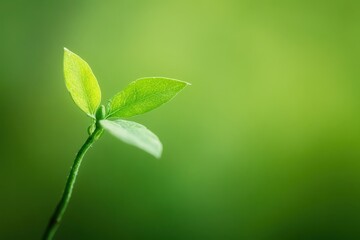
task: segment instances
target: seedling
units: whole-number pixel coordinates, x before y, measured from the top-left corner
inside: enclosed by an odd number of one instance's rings
[[[138,123],[130,121],[124,119],[150,111],[173,99],[183,88],[190,84],[178,80],[160,77],[144,78],[139,79],[131,83],[122,91],[116,94],[113,98],[109,100],[107,106],[101,105],[101,91],[95,76],[90,67],[82,58],[65,48],[64,51],[64,73],[66,86],[75,104],[91,118],[92,122],[88,129],[89,136],[77,154],[69,174],[62,197],[55,210],[46,229],[43,239],[49,240],[53,238],[59,226],[71,196],[76,179],[83,157],[88,150],[102,135],[105,130],[126,143],[142,149],[157,158],[161,157],[163,147],[158,137],[144,126]]]

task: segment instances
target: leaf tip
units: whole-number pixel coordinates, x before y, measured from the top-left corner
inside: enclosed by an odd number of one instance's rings
[[[64,48],[64,54],[69,56],[71,55],[75,55],[78,56],[75,54],[67,48],[65,46]]]
[[[160,145],[160,149],[156,150],[158,151],[148,152],[157,159],[160,159],[162,156],[163,149],[163,145],[161,143],[159,139]]]
[[[193,85],[191,83],[184,81],[176,79],[168,78],[163,78],[166,79],[175,81],[185,84],[186,86],[190,85],[188,86]]]
[[[68,48],[64,47],[63,50],[64,48],[64,52],[71,52]]]
[[[64,48],[64,55],[65,57],[69,57],[74,53],[72,52],[68,49],[65,47]]]
[[[148,151],[148,153],[149,153],[157,159],[160,159],[162,157],[163,147],[163,146],[160,140],[158,138],[159,144],[158,149],[154,151]]]

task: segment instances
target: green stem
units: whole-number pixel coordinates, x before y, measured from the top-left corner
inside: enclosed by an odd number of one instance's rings
[[[43,236],[43,240],[52,240],[60,224],[62,218],[69,202],[76,179],[83,157],[85,154],[95,141],[99,139],[102,134],[103,130],[97,123],[97,126],[93,133],[90,135],[77,154],[73,164],[66,183],[65,188],[60,201],[57,206],[51,218]]]

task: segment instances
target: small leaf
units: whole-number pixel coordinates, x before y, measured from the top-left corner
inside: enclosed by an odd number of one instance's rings
[[[125,117],[129,117],[137,115],[142,114],[156,108],[169,101],[179,92],[189,84],[185,82],[177,80],[165,78],[156,77],[154,78],[142,78],[135,81],[129,84],[125,89],[114,96],[110,101],[108,106],[110,110],[107,118],[115,117],[118,118]]]
[[[82,59],[77,55],[68,50],[69,49],[64,48],[64,73],[66,86],[72,97],[77,106],[87,114],[92,117],[94,117],[94,115],[101,102],[101,91],[97,81],[89,65]]]
[[[108,131],[113,135],[126,143],[137,147],[147,152],[157,158],[160,158],[162,153],[162,145],[158,137],[144,126],[140,124],[135,122],[117,119],[118,120],[101,120],[100,123],[103,128]]]

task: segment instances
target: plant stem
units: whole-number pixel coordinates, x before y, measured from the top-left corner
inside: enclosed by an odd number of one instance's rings
[[[62,218],[69,202],[76,179],[83,157],[85,154],[95,141],[99,139],[102,134],[103,130],[99,124],[97,124],[96,128],[93,133],[89,136],[83,145],[80,149],[76,156],[68,177],[62,197],[55,210],[44,233],[43,240],[52,240],[60,224]]]

